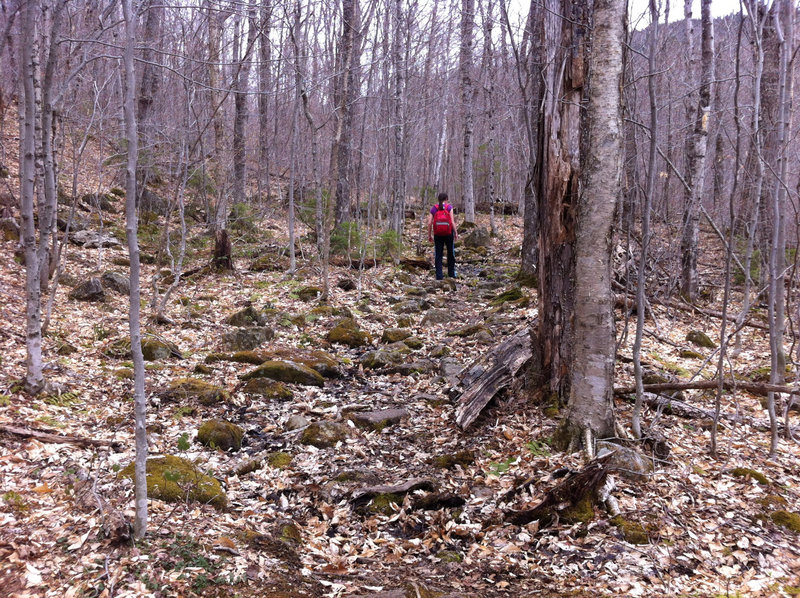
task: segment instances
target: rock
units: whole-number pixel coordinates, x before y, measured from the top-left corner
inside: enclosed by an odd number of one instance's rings
[[[111,271],[107,271],[102,275],[100,280],[103,288],[111,290],[121,295],[126,296],[130,296],[130,282],[129,278],[119,273]]]
[[[255,272],[271,271],[278,272],[282,272],[288,270],[289,266],[289,259],[285,257],[272,254],[259,257],[251,263],[249,270]]]
[[[70,235],[69,239],[73,244],[81,245],[85,248],[114,247],[122,245],[116,237],[108,233],[102,233],[88,229],[78,231]]]
[[[379,369],[401,363],[404,358],[402,353],[382,350],[366,352],[360,359],[362,366],[366,369]]]
[[[407,299],[392,306],[392,311],[399,314],[407,314],[420,313],[425,309],[430,308],[430,304],[426,301],[422,301],[417,299]]]
[[[388,409],[386,410],[359,412],[350,412],[346,414],[346,418],[352,421],[358,427],[362,429],[376,431],[380,432],[388,426],[396,424],[409,416],[409,412],[404,409]]]
[[[204,473],[189,460],[175,456],[169,456],[147,459],[146,466],[147,491],[148,497],[175,503],[189,500],[211,505],[218,509],[224,509],[227,505],[227,497],[220,484],[216,479]],[[134,479],[134,463],[131,463],[119,473],[118,477]]]
[[[383,331],[381,339],[381,343],[393,343],[405,340],[412,335],[411,331],[406,328],[388,328]]]
[[[349,291],[356,290],[357,286],[355,282],[352,278],[347,277],[337,280],[337,287],[345,291]]]
[[[708,337],[708,335],[701,331],[694,330],[689,332],[686,336],[686,340],[698,346],[706,348],[716,348],[717,345]]]
[[[343,344],[354,348],[363,346],[369,344],[370,340],[369,334],[361,330],[354,319],[350,318],[342,318],[328,333],[327,338],[329,342]]]
[[[654,469],[652,460],[635,450],[631,448],[626,447],[606,441],[598,441],[596,445],[596,454],[598,458],[610,454],[612,455],[608,462],[609,469],[616,469],[620,475],[629,479],[636,481],[644,481]]]
[[[465,247],[472,248],[488,248],[491,244],[491,238],[490,233],[485,227],[478,227],[467,233],[463,238],[463,243]]]
[[[300,288],[297,292],[298,298],[304,302],[308,302],[314,300],[322,294],[322,289],[318,287],[314,286],[308,286]]]
[[[389,368],[388,372],[407,376],[416,373],[431,373],[437,370],[437,366],[433,361],[426,359],[422,359],[409,362],[404,362]]]
[[[0,239],[7,241],[20,241],[20,229],[18,223],[12,218],[2,218],[0,221]]]
[[[430,354],[432,358],[437,358],[446,357],[450,355],[450,348],[443,344],[438,344],[433,347]]]
[[[182,359],[183,357],[177,346],[171,342],[155,338],[148,338],[143,340],[141,345],[142,349],[143,357],[145,361],[156,361],[162,359],[166,359],[172,356]]]
[[[105,293],[103,287],[99,278],[93,277],[88,280],[80,284],[71,291],[68,296],[71,299],[80,301],[99,302],[103,302],[105,299]]]
[[[291,431],[301,429],[306,427],[310,423],[308,419],[301,415],[293,415],[288,418],[285,427],[285,431]]]
[[[267,361],[255,369],[241,376],[241,380],[250,380],[256,378],[268,378],[282,382],[297,384],[302,385],[324,386],[324,378],[316,371],[302,364],[289,361]]]
[[[403,343],[412,350],[416,350],[420,349],[424,346],[424,342],[421,338],[414,336],[404,339]]]
[[[485,325],[479,323],[464,326],[447,332],[446,335],[448,336],[465,337],[469,337],[477,334],[483,331],[489,332]]]
[[[286,385],[281,382],[265,378],[254,378],[249,380],[241,389],[242,392],[249,394],[259,395],[267,399],[282,401],[287,401],[293,399],[293,393]]]
[[[327,421],[316,423],[312,423],[306,427],[301,436],[300,441],[302,444],[314,446],[318,448],[326,448],[331,447],[342,441],[346,440],[350,434],[349,428],[345,425],[340,423]]]
[[[248,306],[243,309],[229,316],[225,321],[226,324],[238,327],[261,327],[266,326],[267,322],[266,314],[257,310],[253,306]]]
[[[244,435],[244,430],[240,427],[230,422],[219,419],[213,419],[203,423],[197,433],[197,441],[206,446],[224,451],[240,451],[242,444],[242,439]]]
[[[440,360],[439,367],[439,371],[440,375],[449,380],[451,380],[457,377],[463,369],[463,365],[457,359],[445,357]]]
[[[342,373],[340,369],[338,360],[331,354],[321,350],[309,350],[300,348],[288,347],[277,347],[261,354],[266,358],[261,361],[277,360],[291,361],[305,365],[316,371],[326,378],[336,378],[340,377]]]
[[[454,320],[454,316],[450,310],[440,309],[429,309],[422,319],[421,324],[423,326],[430,324],[444,324],[452,322]]]
[[[170,400],[179,401],[196,399],[203,405],[209,406],[228,401],[230,397],[229,393],[223,388],[195,378],[180,378],[171,382],[162,394],[163,397]]]
[[[255,349],[273,338],[275,333],[273,329],[265,327],[248,327],[246,328],[239,328],[223,334],[222,339],[223,346],[229,350],[234,351],[242,351]]]

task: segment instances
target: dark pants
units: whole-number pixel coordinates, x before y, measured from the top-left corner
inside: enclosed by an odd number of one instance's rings
[[[435,254],[435,263],[436,279],[439,280],[443,279],[443,253],[444,247],[447,247],[447,261],[448,277],[455,278],[455,264],[454,243],[453,234],[445,236],[434,236]]]

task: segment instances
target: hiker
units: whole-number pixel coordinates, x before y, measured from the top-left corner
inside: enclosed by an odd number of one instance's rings
[[[444,247],[447,246],[447,261],[448,277],[455,278],[455,265],[454,242],[458,238],[458,234],[452,212],[452,205],[447,202],[448,194],[441,191],[438,195],[438,204],[431,207],[428,222],[428,229],[429,241],[434,243],[435,251],[435,268],[437,280],[443,280],[442,264]]]

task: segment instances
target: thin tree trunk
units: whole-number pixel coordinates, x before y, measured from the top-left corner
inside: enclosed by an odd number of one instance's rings
[[[270,34],[271,30],[272,0],[262,0],[260,14],[260,41],[259,50],[260,64],[258,69],[259,83],[258,108],[259,114],[259,184],[266,195],[267,202],[270,198],[270,142],[269,131],[270,127],[269,114],[269,92],[271,69],[271,51]]]
[[[146,426],[145,374],[141,343],[140,318],[140,260],[137,234],[136,193],[136,177],[138,154],[138,138],[135,111],[135,93],[136,77],[134,67],[135,27],[132,0],[123,0],[122,6],[125,25],[125,47],[123,61],[125,74],[123,111],[127,144],[126,181],[126,232],[130,263],[130,286],[129,325],[134,376],[135,442],[135,507],[134,534],[136,538],[142,538],[146,534],[148,515],[146,473],[146,464],[148,452]]]
[[[461,80],[461,89],[462,111],[464,122],[462,163],[464,219],[468,223],[475,223],[475,216],[474,179],[473,166],[474,141],[473,136],[474,125],[473,104],[472,61],[472,52],[475,14],[474,0],[462,0],[461,33],[459,65]]]
[[[390,226],[398,235],[402,235],[405,211],[406,191],[405,125],[405,88],[406,84],[405,73],[405,66],[403,58],[404,20],[402,0],[395,0],[393,7],[393,16],[394,26],[392,39],[391,60],[394,70],[394,92],[393,113],[394,153],[393,157],[394,163],[392,182],[392,198]]]

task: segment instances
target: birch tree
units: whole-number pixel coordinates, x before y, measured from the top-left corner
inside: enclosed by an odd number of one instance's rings
[[[462,191],[465,221],[469,223],[475,223],[474,175],[473,168],[474,141],[473,137],[474,129],[473,99],[472,60],[475,14],[474,0],[462,0],[461,31],[459,62],[459,66],[461,81],[461,89],[462,111],[464,124],[463,133],[462,177]]]

